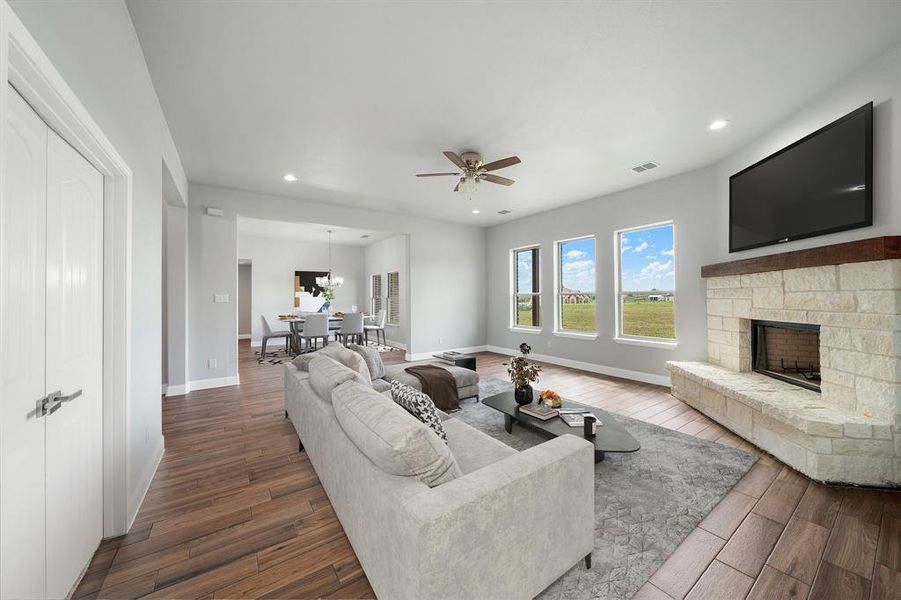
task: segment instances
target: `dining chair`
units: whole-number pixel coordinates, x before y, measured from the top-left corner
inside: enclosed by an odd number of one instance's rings
[[[311,313],[306,316],[300,335],[301,341],[301,351],[304,351],[303,345],[309,351],[311,341],[314,351],[317,346],[317,340],[322,338],[324,347],[328,342],[329,332],[329,322],[328,315],[323,313]]]
[[[285,350],[288,351],[290,342],[291,332],[288,330],[279,330],[273,331],[268,321],[264,315],[260,315],[263,333],[262,340],[261,359],[265,358],[268,339],[285,338]]]
[[[386,321],[387,317],[387,313],[385,309],[380,309],[373,318],[368,319],[368,323],[364,325],[365,343],[366,341],[367,346],[369,342],[368,337],[370,331],[374,331],[377,339],[375,343],[379,344],[379,333],[381,333],[382,342],[381,343],[386,345],[385,330]]]
[[[355,340],[359,343],[363,341],[364,333],[363,318],[363,314],[359,312],[347,313],[343,316],[342,323],[337,335],[340,342],[347,346],[350,340]]]

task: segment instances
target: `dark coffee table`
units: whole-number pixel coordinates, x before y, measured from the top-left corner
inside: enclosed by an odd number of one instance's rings
[[[599,421],[597,433],[593,440],[595,448],[595,463],[604,460],[606,452],[629,453],[640,450],[640,443],[623,427],[614,419],[612,414],[603,410],[563,399],[562,408],[583,409],[595,415]],[[543,421],[519,411],[519,406],[514,399],[514,394],[511,390],[483,399],[482,403],[504,414],[506,432],[512,433],[513,424],[517,423],[552,437],[568,434],[584,437],[582,427],[571,427],[558,417]]]

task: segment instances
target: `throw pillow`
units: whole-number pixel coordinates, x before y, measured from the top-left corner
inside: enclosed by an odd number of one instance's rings
[[[391,394],[394,401],[427,426],[440,438],[446,442],[447,436],[442,421],[432,400],[426,395],[407,385],[394,381],[391,384]]]
[[[348,347],[362,357],[368,368],[372,380],[383,378],[385,375],[385,368],[379,352],[376,348],[354,344],[350,344]]]
[[[343,365],[360,374],[367,384],[373,378],[365,362],[360,355],[338,343],[330,343],[315,353],[324,355],[332,358]]]
[[[310,379],[310,384],[319,397],[327,401],[331,401],[332,392],[337,386],[349,381],[355,381],[363,384],[370,385],[359,374],[346,367],[337,361],[327,356],[320,355],[313,358],[309,365]]]
[[[308,372],[309,370],[309,364],[312,360],[318,354],[315,352],[311,353],[301,354],[294,358],[291,362],[298,370]]]

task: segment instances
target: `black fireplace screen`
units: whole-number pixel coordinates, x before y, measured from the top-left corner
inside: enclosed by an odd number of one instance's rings
[[[752,367],[754,371],[816,391],[820,391],[819,330],[819,325],[814,325],[765,321],[752,321]]]

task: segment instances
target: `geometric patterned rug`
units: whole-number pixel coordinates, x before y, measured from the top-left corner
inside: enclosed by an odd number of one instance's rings
[[[641,450],[631,454],[607,454],[605,460],[595,465],[595,540],[591,570],[585,570],[582,560],[540,594],[539,598],[558,599],[592,598],[607,599],[628,599],[637,591],[759,458],[759,454],[753,454],[619,415],[614,416],[641,444]],[[480,403],[464,401],[453,416],[520,451],[546,441],[546,436],[515,425],[511,435],[504,430],[502,414]],[[484,377],[480,383],[480,396],[484,398],[511,387],[510,382]]]

